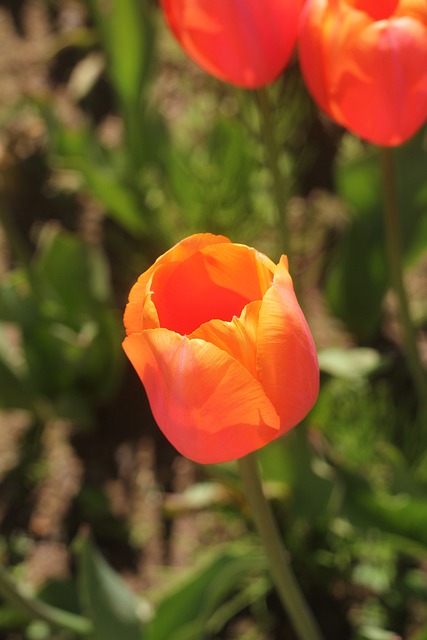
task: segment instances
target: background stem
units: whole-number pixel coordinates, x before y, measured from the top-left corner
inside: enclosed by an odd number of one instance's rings
[[[408,296],[404,285],[402,259],[402,249],[396,188],[392,148],[380,148],[380,155],[383,184],[384,206],[384,215],[387,251],[392,286],[398,300],[400,317],[403,331],[404,349],[409,371],[416,389],[423,416],[427,416],[427,377],[422,364],[417,346],[415,330],[411,319]]]
[[[290,234],[287,219],[287,213],[288,195],[286,187],[285,179],[280,168],[280,151],[276,139],[276,129],[274,121],[274,115],[270,99],[267,88],[264,87],[256,91],[258,110],[260,115],[262,140],[265,151],[267,166],[270,172],[272,179],[273,197],[276,210],[276,227],[280,236],[282,252],[286,253],[291,263]]]
[[[239,460],[240,473],[251,512],[265,550],[270,565],[270,569],[278,592],[284,607],[300,640],[322,640],[322,635],[299,587],[289,562],[288,554],[285,548],[269,503],[264,494],[258,470],[255,454],[251,454]]]

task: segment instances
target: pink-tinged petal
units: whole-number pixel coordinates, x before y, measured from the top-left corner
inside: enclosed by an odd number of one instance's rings
[[[287,431],[301,421],[314,404],[318,394],[319,384],[319,369],[316,351],[312,337],[303,314],[296,299],[291,278],[286,267],[286,263],[282,259],[277,267],[272,286],[263,299],[259,314],[257,362],[260,382],[281,418],[281,430]]]
[[[202,325],[189,336],[191,338],[204,340],[217,346],[239,362],[257,379],[257,373],[256,354],[257,346],[256,342],[257,336],[259,310],[261,305],[261,301],[256,301],[248,304],[244,309],[240,317],[234,317],[231,322],[227,322],[218,320],[212,320]]]
[[[328,54],[327,47],[328,38],[327,34],[328,28],[326,21],[327,0],[319,0],[315,2],[306,2],[301,16],[298,46],[299,61],[306,85],[315,100],[323,111],[332,117],[329,103],[328,68],[326,60]]]
[[[261,447],[280,435],[280,420],[272,404],[265,394],[261,386],[243,366],[216,346],[197,339],[192,340],[164,329],[155,329],[128,336],[123,343],[124,349],[145,387],[154,417],[166,437],[182,454],[199,463],[213,463],[229,461],[243,456]]]
[[[184,260],[206,247],[210,245],[230,243],[229,239],[224,236],[202,233],[190,236],[180,241],[156,260],[154,264],[141,275],[136,283],[132,288],[129,295],[129,299],[124,316],[124,324],[127,335],[134,333],[138,333],[147,328],[153,328],[160,326],[155,308],[152,302],[150,293],[152,277],[155,272],[160,266],[173,262],[179,262]]]
[[[299,51],[302,72],[308,88],[319,105],[328,115],[357,135],[376,144],[390,146],[400,144],[411,137],[427,119],[427,2],[423,0],[384,0],[375,3],[370,0],[308,0],[303,11],[300,26]]]
[[[289,61],[296,41],[298,20],[302,5],[302,0],[270,0],[262,2],[257,0],[161,0],[162,7],[170,26],[176,37],[189,56],[206,71],[221,79],[239,86],[250,88],[259,87],[274,81]]]
[[[341,118],[348,128],[362,137],[380,145],[397,145],[412,136],[427,118],[427,28],[411,18],[401,18],[372,23],[361,32],[354,31],[349,34],[341,56],[337,60],[332,73],[334,92],[332,97],[341,113]]]

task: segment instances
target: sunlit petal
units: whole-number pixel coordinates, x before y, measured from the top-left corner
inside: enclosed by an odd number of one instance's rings
[[[257,301],[249,304],[245,307],[240,317],[234,317],[231,322],[226,322],[218,320],[212,320],[202,325],[188,337],[201,339],[216,345],[238,361],[256,378],[257,376],[256,355],[257,343],[256,345],[259,311],[262,301]]]
[[[156,309],[152,306],[150,293],[152,277],[158,267],[173,262],[179,262],[186,259],[207,246],[217,244],[230,243],[230,240],[224,236],[205,233],[203,234],[195,234],[179,242],[157,259],[154,264],[141,275],[136,283],[132,288],[129,295],[129,299],[124,316],[124,323],[127,334],[141,331],[145,328],[153,328],[159,325]],[[147,304],[150,308],[146,309]]]
[[[309,90],[322,109],[340,124],[365,139],[380,145],[397,145],[411,137],[427,119],[427,2],[418,0],[382,0],[374,3],[367,0],[308,0],[302,15],[299,42],[299,53],[302,71]]]
[[[200,340],[191,340],[164,329],[156,329],[128,336],[122,346],[145,386],[154,417],[165,435],[181,454],[201,463],[211,463],[235,459],[257,449],[278,436],[280,423],[277,413],[260,385],[242,365],[216,346]]]
[[[257,363],[259,372],[259,379],[267,395],[271,400],[282,420],[281,428],[287,430],[299,422],[312,407],[318,394],[319,378],[316,349],[305,319],[296,299],[292,283],[285,263],[281,260],[275,273],[273,285],[264,297],[259,314]]]
[[[302,5],[302,0],[236,0],[162,0],[161,4],[172,31],[189,56],[206,71],[221,79],[246,88],[260,87],[275,80],[288,62],[296,42],[298,20]]]

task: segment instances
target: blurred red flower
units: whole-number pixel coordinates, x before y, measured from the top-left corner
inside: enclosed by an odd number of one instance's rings
[[[217,463],[239,458],[277,438],[300,422],[313,405],[318,394],[319,372],[316,352],[311,334],[295,296],[285,257],[276,265],[264,255],[247,246],[232,243],[225,237],[199,233],[182,241],[163,255],[141,276],[131,290],[124,317],[127,336],[122,345],[145,387],[154,417],[165,435],[180,453],[200,463]]]
[[[174,34],[190,58],[206,71],[219,78],[238,86],[248,88],[258,88],[274,81],[288,63],[297,39],[298,23],[303,0],[161,0],[161,5],[167,20]]]
[[[301,18],[299,41],[299,52],[302,71],[308,88],[322,109],[333,119],[361,137],[378,145],[391,146],[402,143],[414,134],[427,118],[427,0],[307,0]]]

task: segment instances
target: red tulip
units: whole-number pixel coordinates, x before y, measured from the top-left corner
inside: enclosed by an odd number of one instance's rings
[[[145,387],[154,417],[165,435],[180,453],[200,463],[223,462],[239,458],[277,438],[297,424],[312,407],[318,394],[319,372],[316,352],[308,326],[295,296],[285,257],[276,265],[264,255],[246,245],[234,244],[224,237],[198,233],[185,239],[164,254],[141,276],[131,290],[124,317],[127,335],[123,347]]]
[[[303,0],[160,0],[168,22],[176,37],[191,59],[205,70],[220,79],[245,88],[255,88],[263,86],[274,81],[288,63],[297,39],[298,23]]]
[[[427,0],[308,0],[302,14],[300,30],[299,51],[302,71],[310,92],[323,110],[339,123],[366,140],[385,146],[397,145],[411,137],[427,118]]]

